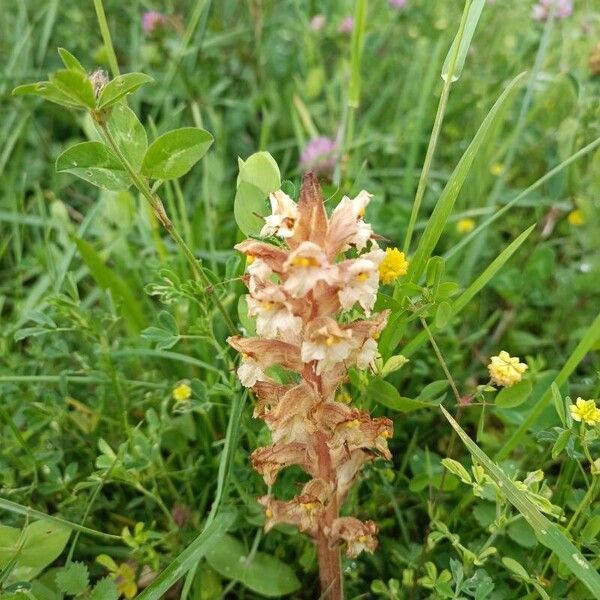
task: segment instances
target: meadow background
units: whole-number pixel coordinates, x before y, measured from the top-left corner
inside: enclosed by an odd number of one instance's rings
[[[69,145],[87,139],[92,123],[80,114],[34,98],[10,97],[15,85],[43,79],[60,65],[57,47],[68,48],[88,69],[110,66],[93,3],[70,0],[3,0],[0,33],[0,576],[0,598],[90,598],[87,580],[105,585],[93,598],[134,597],[183,552],[190,563],[167,597],[196,599],[318,596],[314,549],[307,539],[283,527],[263,536],[263,516],[255,498],[265,493],[264,483],[250,467],[248,454],[268,438],[228,365],[225,325],[204,292],[191,283],[188,265],[157,225],[145,203],[132,192],[103,192],[53,168],[56,157]],[[482,121],[512,78],[527,70],[523,82],[477,155],[435,252],[446,257],[444,278],[464,290],[529,226],[536,225],[509,261],[458,314],[440,322],[434,338],[463,399],[459,422],[488,456],[494,457],[509,477],[527,481],[529,491],[557,507],[553,519],[595,568],[599,567],[600,508],[598,504],[598,434],[560,418],[561,398],[600,397],[600,7],[595,0],[575,0],[572,15],[536,21],[531,0],[487,2],[459,79],[453,84],[413,239],[417,242],[444,186]],[[151,134],[194,124],[210,130],[216,141],[204,159],[183,179],[165,185],[162,192],[176,227],[211,274],[215,290],[237,324],[243,262],[231,247],[243,238],[232,215],[239,161],[260,150],[271,152],[285,179],[299,185],[302,153],[311,139],[324,136],[344,144],[337,165],[321,173],[326,195],[374,193],[368,216],[376,231],[402,248],[442,86],[441,68],[461,18],[462,1],[408,0],[401,9],[383,0],[369,1],[360,74],[360,103],[357,109],[348,108],[352,37],[348,30],[355,3],[290,0],[131,2],[103,1],[120,70],[146,72],[155,79],[128,100]],[[370,392],[366,381],[353,381],[350,390],[357,403],[394,419],[393,462],[370,465],[348,501],[349,511],[380,523],[380,550],[344,563],[348,598],[589,598],[594,596],[536,537],[533,529],[488,481],[481,499],[455,474],[447,474],[440,460],[449,455],[470,470],[471,456],[437,407],[440,401],[456,415],[441,363],[416,319],[409,322],[396,352],[411,344],[410,362],[388,378],[401,396],[432,403],[419,411],[395,411]],[[483,407],[471,397],[486,382],[489,357],[504,349],[528,362],[532,393],[512,405]],[[208,523],[222,525],[210,507],[236,511],[228,535],[208,553],[197,537]],[[53,536],[19,533],[45,515],[55,516]],[[154,10],[168,16],[154,28],[143,22],[143,13]],[[192,397],[177,400],[172,393],[183,380],[191,385]],[[527,188],[582,149],[573,161],[532,189]],[[475,229],[526,190],[498,219]],[[277,484],[292,494],[297,472]],[[559,399],[546,394],[558,375]],[[248,569],[239,560],[250,552],[257,558]]]

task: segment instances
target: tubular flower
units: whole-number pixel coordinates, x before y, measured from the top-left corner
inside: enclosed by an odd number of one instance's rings
[[[243,385],[252,388],[257,398],[254,415],[265,420],[271,433],[272,445],[259,448],[252,453],[252,463],[268,485],[272,485],[281,470],[296,464],[312,477],[295,498],[285,502],[268,495],[259,500],[265,509],[267,531],[279,523],[291,523],[316,540],[321,568],[321,583],[324,590],[340,584],[332,575],[332,565],[339,564],[339,546],[344,543],[348,556],[375,549],[377,528],[373,522],[362,522],[352,517],[339,518],[339,510],[362,465],[378,457],[392,459],[387,443],[393,433],[392,422],[386,418],[371,418],[368,413],[349,406],[346,397],[342,402],[338,388],[348,379],[348,368],[366,369],[374,364],[378,350],[376,341],[387,322],[388,311],[372,314],[380,280],[390,281],[406,271],[407,264],[403,254],[396,250],[385,252],[375,244],[371,227],[363,220],[371,195],[363,191],[354,199],[345,197],[328,218],[319,184],[314,175],[305,174],[298,204],[281,192],[271,194],[273,215],[265,219],[264,235],[277,235],[283,239],[283,247],[248,239],[235,247],[250,259],[245,281],[249,292],[247,301],[250,316],[256,317],[257,338],[232,337],[227,341],[242,354],[238,374]],[[298,383],[283,385],[269,378],[269,368],[276,364],[299,375]],[[352,321],[340,320],[341,311],[363,310],[365,318]],[[345,258],[342,253],[352,247],[355,258]]]
[[[501,351],[498,356],[491,357],[488,368],[492,382],[500,386],[509,387],[521,381],[523,373],[528,369],[527,365],[519,362],[519,357],[511,357],[507,351]]]
[[[596,405],[595,401],[591,399],[589,400],[585,400],[580,397],[578,397],[575,403],[570,406],[570,410],[573,420],[590,425],[595,425],[600,423],[600,410]]]

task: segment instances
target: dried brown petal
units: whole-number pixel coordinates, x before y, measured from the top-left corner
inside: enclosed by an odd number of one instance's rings
[[[309,172],[305,174],[300,192],[300,198],[298,203],[299,219],[296,225],[295,235],[287,240],[291,248],[295,248],[301,243],[305,241],[311,241],[323,247],[327,232],[328,226],[327,215],[324,206],[322,193],[320,185],[314,173]]]
[[[378,544],[376,537],[378,530],[377,525],[372,521],[363,522],[353,517],[342,517],[335,520],[328,534],[332,545],[342,542],[346,543],[346,555],[351,558],[356,558],[363,551],[374,552]]]
[[[317,469],[316,456],[313,448],[305,444],[295,442],[286,444],[275,444],[271,446],[259,448],[252,453],[251,458],[254,469],[262,475],[267,485],[273,485],[279,472],[286,467],[293,465],[297,465],[304,469],[307,473],[313,476],[317,476],[316,467]]]
[[[266,368],[273,365],[280,365],[293,371],[299,372],[303,371],[304,365],[300,357],[300,347],[279,340],[267,339],[256,337],[248,338],[244,338],[237,336],[231,336],[226,340],[234,349],[258,362],[262,366]]]

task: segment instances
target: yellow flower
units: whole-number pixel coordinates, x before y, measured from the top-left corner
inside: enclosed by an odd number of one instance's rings
[[[396,248],[387,248],[385,252],[385,257],[379,266],[379,273],[381,280],[385,285],[393,282],[399,277],[407,273],[409,264],[405,257],[405,254]]]
[[[342,389],[337,393],[336,397],[336,401],[339,402],[346,404],[350,404],[352,402],[352,398],[350,394],[345,390]]]
[[[172,394],[173,399],[177,402],[184,402],[190,399],[192,394],[192,390],[190,386],[186,383],[182,382],[173,389]]]
[[[522,375],[529,367],[525,364],[519,362],[519,357],[511,357],[507,351],[501,351],[498,356],[492,356],[488,368],[491,379],[495,384],[502,386],[509,387],[522,380]]]
[[[135,597],[137,593],[137,587],[135,573],[134,569],[128,563],[123,563],[118,566],[117,572],[113,573],[118,590],[127,600]]]
[[[595,401],[591,399],[589,400],[585,400],[580,397],[578,397],[575,404],[570,406],[571,417],[578,422],[583,422],[589,425],[594,425],[600,422],[600,409],[596,407]]]
[[[585,217],[581,209],[574,209],[568,214],[567,219],[570,225],[575,226],[582,226],[585,222]]]
[[[109,576],[114,580],[120,594],[127,599],[135,598],[137,591],[136,574],[133,567],[126,562],[119,565],[109,556],[105,554],[98,555],[95,561],[103,566],[110,572]]]
[[[501,163],[495,163],[491,165],[490,170],[491,174],[495,176],[500,176],[504,171],[505,166]]]
[[[476,223],[474,219],[470,218],[462,218],[457,222],[456,227],[457,232],[463,234],[468,233],[474,229]]]

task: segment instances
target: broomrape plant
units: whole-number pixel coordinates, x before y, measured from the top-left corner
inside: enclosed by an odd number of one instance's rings
[[[237,371],[242,385],[252,388],[257,397],[254,416],[264,419],[271,432],[273,444],[256,450],[252,453],[252,464],[269,486],[273,485],[279,472],[290,465],[297,465],[313,477],[291,501],[281,501],[268,494],[259,500],[265,509],[267,531],[279,523],[291,523],[313,538],[317,545],[322,593],[332,598],[340,598],[342,593],[339,545],[344,543],[347,557],[355,557],[364,550],[372,552],[377,546],[377,525],[372,521],[362,521],[352,516],[340,517],[339,511],[363,464],[377,457],[392,458],[387,443],[393,432],[391,419],[385,417],[371,418],[368,413],[336,400],[336,392],[351,368],[369,369],[377,358],[377,339],[386,324],[389,311],[373,312],[381,277],[388,284],[406,272],[407,264],[401,252],[385,252],[379,248],[370,225],[363,219],[371,196],[364,190],[354,199],[344,197],[328,218],[319,184],[314,174],[305,175],[298,204],[280,189],[270,194],[272,214],[266,217],[261,235],[272,236],[273,244],[249,239],[235,247],[247,257],[248,268],[244,279],[249,291],[247,302],[250,315],[256,318],[256,337],[229,337],[229,344],[241,353],[241,363]],[[276,365],[294,373],[294,383],[284,385],[270,374]]]

